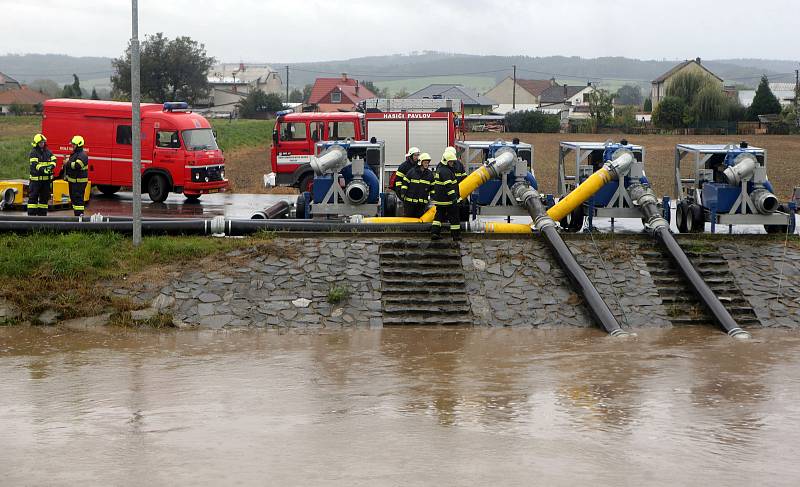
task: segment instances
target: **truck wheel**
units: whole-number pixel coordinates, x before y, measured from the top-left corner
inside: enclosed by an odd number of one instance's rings
[[[104,185],[98,185],[97,187],[100,192],[104,195],[106,196],[110,196],[116,194],[121,188],[120,186]]]
[[[687,222],[687,205],[683,201],[679,201],[676,206],[676,223],[679,233],[688,233]]]
[[[154,174],[148,179],[147,188],[148,193],[152,201],[160,203],[167,199],[169,192],[168,183],[166,177],[160,174]]]
[[[312,191],[314,178],[313,173],[307,173],[300,178],[298,186],[300,193],[310,192]]]
[[[569,233],[577,233],[583,228],[585,215],[584,212],[583,205],[580,205],[559,222],[563,230]]]
[[[697,204],[690,204],[687,209],[687,215],[686,222],[688,233],[700,233],[704,231],[705,227],[705,219],[702,207]]]

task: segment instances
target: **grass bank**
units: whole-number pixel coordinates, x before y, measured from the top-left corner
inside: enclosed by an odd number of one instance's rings
[[[191,265],[201,265],[204,258],[219,256],[222,262],[225,253],[235,248],[264,245],[271,241],[273,235],[265,234],[246,239],[222,239],[188,236],[153,236],[144,238],[141,247],[133,247],[128,236],[112,233],[80,234],[35,233],[24,235],[8,234],[0,236],[0,276],[5,282],[0,294],[20,312],[22,320],[32,320],[42,312],[49,309],[56,311],[64,319],[95,315],[105,312],[125,313],[142,305],[111,295],[114,288],[145,279],[162,282],[170,271],[176,271]]]
[[[218,143],[222,150],[228,152],[243,148],[249,148],[267,146],[271,143],[274,124],[274,120],[232,120],[212,119],[211,124],[217,134]]]

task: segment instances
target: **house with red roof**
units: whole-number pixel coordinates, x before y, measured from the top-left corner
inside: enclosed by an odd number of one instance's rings
[[[363,100],[377,97],[374,93],[356,80],[348,77],[345,72],[338,78],[317,78],[313,87],[307,103],[313,111],[325,112],[348,111],[354,111],[359,103]]]
[[[31,89],[24,85],[20,88],[7,90],[0,92],[0,114],[6,115],[12,112],[12,106],[17,107],[25,113],[37,113],[41,111],[41,105],[51,97]]]

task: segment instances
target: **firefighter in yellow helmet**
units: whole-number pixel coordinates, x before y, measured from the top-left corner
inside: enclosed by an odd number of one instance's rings
[[[460,223],[458,202],[460,202],[459,188],[453,164],[457,161],[456,154],[445,152],[440,163],[436,169],[433,185],[433,202],[436,206],[436,215],[431,227],[432,235],[432,240],[440,240],[442,225],[448,223],[453,241],[460,241]]]
[[[456,176],[456,179],[459,184],[464,180],[467,175],[465,167],[458,157],[456,149],[452,146],[447,146],[444,151],[445,154],[450,154],[455,157],[453,164],[453,169]],[[463,200],[459,202],[459,217],[461,221],[469,221],[469,213],[470,209],[468,200]]]
[[[32,149],[29,154],[30,170],[29,197],[27,208],[27,212],[29,216],[47,216],[48,205],[52,189],[53,174],[56,163],[56,156],[47,148],[47,140],[43,134],[37,134],[33,137],[32,144]]]
[[[408,217],[419,218],[427,209],[433,181],[434,177],[433,172],[428,168],[432,157],[427,153],[422,153],[419,157],[417,164],[410,169],[404,174],[402,195],[403,199],[404,214]]]
[[[84,193],[88,182],[88,156],[84,148],[85,142],[83,137],[79,135],[75,135],[71,140],[72,152],[64,165],[64,179],[68,182],[70,198],[75,216],[83,216],[85,209]]]

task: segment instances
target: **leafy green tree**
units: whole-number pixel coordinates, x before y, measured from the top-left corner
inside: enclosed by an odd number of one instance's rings
[[[560,128],[560,116],[556,115],[547,114],[537,111],[521,111],[519,112],[511,112],[505,115],[505,126],[507,131],[512,132],[537,133],[557,133]]]
[[[689,106],[693,105],[697,94],[705,87],[710,84],[714,86],[721,91],[720,86],[712,80],[709,75],[697,72],[681,72],[674,76],[666,91],[666,96],[673,97],[678,97],[684,100],[685,104]]]
[[[290,92],[289,97],[289,102],[294,103],[299,103],[303,102],[303,92],[302,92],[296,88]]]
[[[16,102],[10,104],[8,109],[11,114],[17,116],[24,115],[26,111],[25,106]]]
[[[654,108],[652,120],[657,127],[668,129],[672,129],[682,127],[684,123],[684,113],[686,110],[686,104],[683,99],[675,96],[667,96]]]
[[[613,121],[615,126],[619,127],[628,128],[636,125],[636,114],[638,110],[638,106],[632,105],[625,105],[627,106],[617,107],[614,111],[614,116]]]
[[[260,90],[253,90],[240,102],[237,105],[239,109],[239,114],[241,118],[264,118],[270,114],[279,111],[283,109],[283,102],[279,95],[272,93],[268,94]]]
[[[215,58],[207,56],[204,45],[185,36],[177,37],[172,40],[165,37],[162,32],[146,37],[141,46],[141,90],[143,98],[160,103],[167,101],[185,101],[192,104],[208,96],[209,87],[206,75],[215,62]],[[111,61],[115,72],[111,79],[115,98],[130,97],[130,69],[130,45],[124,55]]]
[[[399,99],[407,97],[410,94],[405,86],[403,86],[395,93],[394,97]]]
[[[366,81],[361,84],[368,89],[373,93],[379,98],[387,98],[389,94],[386,88],[382,89],[376,86],[373,81]]]
[[[767,76],[762,76],[761,80],[757,89],[752,103],[747,112],[747,120],[754,121],[758,121],[758,115],[773,114],[777,114],[781,113],[781,107],[780,103],[769,87],[769,82]]]
[[[730,113],[730,104],[729,99],[719,88],[713,84],[706,84],[694,97],[694,101],[691,106],[689,111],[692,119],[695,123],[728,120]]]
[[[313,89],[313,85],[311,84],[306,84],[303,89],[302,98],[301,102],[306,102],[309,100],[311,93]]]
[[[614,95],[603,89],[595,89],[587,95],[589,106],[590,115],[596,126],[598,127],[608,123],[612,119]]]
[[[613,99],[620,105],[632,105],[639,106],[642,104],[643,100],[641,89],[638,85],[628,85],[626,84],[618,89]]]
[[[652,99],[649,97],[644,100],[643,111],[647,113],[653,112],[652,111]]]
[[[99,100],[100,98],[97,93],[96,88],[93,87],[91,94],[90,99],[95,100]]]
[[[64,86],[61,94],[62,98],[82,98],[82,92],[79,79],[77,75],[73,73],[73,83],[69,85]]]

